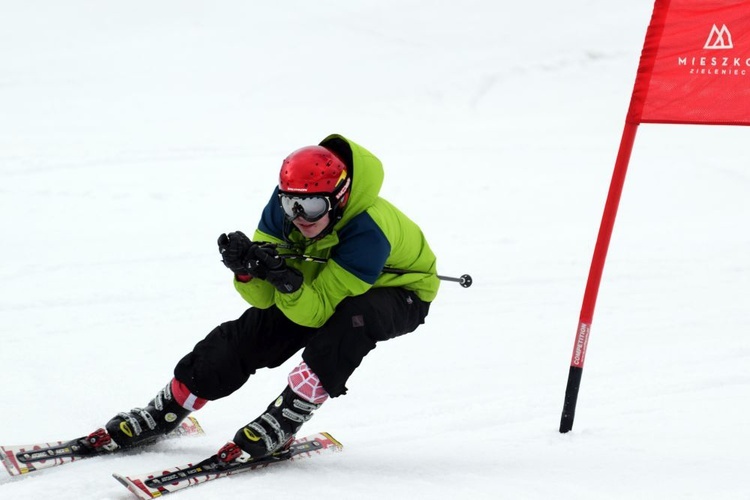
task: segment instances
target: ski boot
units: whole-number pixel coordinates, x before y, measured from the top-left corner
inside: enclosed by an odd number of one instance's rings
[[[236,432],[233,443],[228,443],[219,453],[220,458],[224,461],[238,460],[243,461],[257,460],[271,455],[283,453],[289,446],[303,423],[311,418],[313,411],[317,410],[321,405],[306,401],[298,396],[288,385],[281,394],[267,409],[263,414]]]
[[[176,428],[192,412],[182,407],[172,396],[171,382],[158,392],[154,399],[144,408],[135,408],[126,413],[120,413],[110,420],[105,427],[107,432],[115,443],[123,448],[128,448],[150,444]]]

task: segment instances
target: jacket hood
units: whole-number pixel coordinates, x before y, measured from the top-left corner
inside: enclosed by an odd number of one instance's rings
[[[349,168],[352,181],[349,198],[346,206],[343,211],[342,219],[336,224],[336,228],[343,226],[350,220],[368,209],[378,199],[384,178],[384,171],[381,161],[365,148],[338,134],[332,134],[320,142],[320,146],[327,148],[339,157]]]

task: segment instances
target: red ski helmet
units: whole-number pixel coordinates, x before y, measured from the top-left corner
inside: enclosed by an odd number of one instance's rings
[[[346,165],[335,155],[329,150],[321,146],[307,146],[293,152],[283,161],[279,178],[279,188],[282,192],[301,195],[318,194],[340,195],[340,199],[345,193],[341,193],[344,189],[348,190],[349,182],[349,177]]]
[[[331,213],[331,222],[326,229],[330,229],[342,218],[343,208],[348,200],[351,177],[345,164],[329,150],[321,146],[308,146],[295,151],[283,161],[279,177],[279,202],[287,220],[291,221],[301,216],[306,220],[313,222],[323,218],[327,213]]]

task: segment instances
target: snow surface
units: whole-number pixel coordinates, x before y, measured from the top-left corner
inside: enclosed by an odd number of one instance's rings
[[[382,193],[421,224],[437,254],[442,275],[473,274],[473,288],[444,283],[426,324],[413,334],[378,346],[349,381],[349,395],[327,402],[304,430],[328,430],[345,444],[345,453],[215,482],[181,493],[179,498],[491,498],[516,499],[749,498],[750,316],[746,295],[750,280],[748,132],[744,127],[640,126],[600,292],[573,432],[561,436],[557,430],[583,291],[652,4],[646,0],[541,2],[346,0],[265,2],[209,1],[51,2],[4,2],[0,9],[0,358],[6,376],[0,391],[0,443],[16,444],[86,435],[121,410],[145,404],[170,378],[174,363],[218,323],[239,316],[245,307],[218,258],[214,240],[223,231],[254,229],[285,154],[336,131],[361,143],[383,159],[387,174]],[[0,499],[131,498],[109,474],[144,472],[210,455],[279,393],[296,357],[279,369],[262,371],[232,397],[212,403],[197,414],[208,435],[158,444],[147,452],[80,462],[18,480],[0,476]]]

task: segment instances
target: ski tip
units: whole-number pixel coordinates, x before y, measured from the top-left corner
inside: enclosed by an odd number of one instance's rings
[[[188,416],[187,419],[191,422],[192,426],[192,431],[191,433],[195,435],[203,435],[206,433],[205,432],[200,424],[196,418],[192,416]]]
[[[20,470],[15,467],[8,461],[3,457],[2,462],[6,470],[10,476],[17,476],[23,474],[23,471]]]
[[[131,480],[127,477],[113,472],[112,476],[138,498],[142,500],[149,500],[155,498],[149,492],[142,488],[136,483]]]
[[[127,479],[120,475],[116,473],[113,473],[112,476],[119,482],[123,485],[127,487],[129,483],[128,483]]]
[[[343,444],[334,438],[330,433],[326,432],[321,432],[320,434],[330,440],[331,446],[333,448],[338,451],[342,451],[343,449]]]
[[[15,454],[19,447],[0,447],[0,460],[10,476],[15,477],[24,475],[36,470],[32,465],[23,465],[16,459]]]
[[[0,460],[5,468],[9,475],[14,476],[14,469],[8,460],[5,453],[4,449],[0,448]]]

